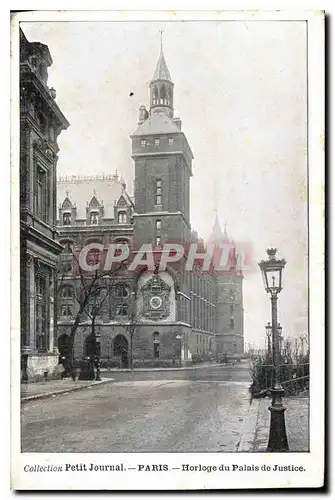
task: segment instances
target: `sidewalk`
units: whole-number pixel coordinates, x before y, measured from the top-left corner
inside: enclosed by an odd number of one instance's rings
[[[111,378],[104,378],[100,381],[94,381],[96,380],[88,381],[80,380],[74,381],[70,378],[66,378],[61,380],[58,379],[46,381],[27,383],[21,383],[21,402],[27,402],[33,400],[45,398],[79,390],[85,388],[112,382],[115,380]]]
[[[271,402],[271,398],[253,399],[250,406],[248,415],[246,419],[240,442],[238,449],[239,452],[266,452],[270,425],[270,412],[268,408]],[[286,429],[290,452],[309,452],[309,397],[290,397],[283,400],[284,404],[287,409],[285,413]]]

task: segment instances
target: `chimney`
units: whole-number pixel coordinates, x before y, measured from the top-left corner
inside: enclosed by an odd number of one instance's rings
[[[174,124],[175,123],[179,130],[181,130],[182,123],[180,118],[178,117],[177,117],[173,119]]]
[[[139,109],[139,119],[138,123],[139,125],[143,123],[148,117],[148,113],[145,106],[143,105],[141,105]]]

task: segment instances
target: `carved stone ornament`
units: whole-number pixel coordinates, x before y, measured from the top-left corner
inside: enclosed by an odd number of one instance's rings
[[[170,312],[170,302],[169,300],[170,296],[171,288],[158,274],[154,274],[152,278],[142,287],[141,291],[143,295],[143,316],[148,318],[152,320],[158,320],[163,319],[169,316]]]
[[[53,152],[49,146],[48,141],[44,139],[38,139],[36,142],[37,145],[42,152],[48,157],[52,159],[54,155]]]

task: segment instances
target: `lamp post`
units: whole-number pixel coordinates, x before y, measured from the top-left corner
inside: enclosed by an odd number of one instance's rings
[[[97,331],[95,333],[95,352],[96,372],[96,376],[95,380],[97,381],[101,381],[100,372],[100,364],[101,344],[101,340],[100,333],[101,332]]]
[[[278,295],[282,289],[282,272],[286,263],[285,259],[280,260],[276,258],[277,249],[271,248],[267,250],[268,260],[263,260],[258,264],[261,270],[264,283],[265,291],[271,295],[272,323],[272,349],[273,369],[272,386],[271,390],[272,400],[271,405],[269,408],[271,416],[269,437],[267,451],[270,452],[284,452],[289,450],[286,432],[284,413],[286,409],[283,404],[282,399],[284,391],[280,381],[280,345],[277,318],[277,303]]]
[[[181,367],[181,360],[182,348],[181,344],[182,336],[179,334],[177,334],[175,338],[176,338],[177,341],[181,341],[179,343],[179,351],[178,349],[179,357],[179,367]]]

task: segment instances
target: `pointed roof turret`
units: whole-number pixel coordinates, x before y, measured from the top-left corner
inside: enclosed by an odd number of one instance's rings
[[[172,81],[167,65],[163,52],[161,51],[156,67],[153,77],[152,81],[160,80],[164,80],[172,82]]]
[[[164,55],[163,51],[162,34],[162,30],[160,30],[161,38],[161,49],[159,58],[156,67],[152,81],[161,80],[169,81],[172,82],[172,81],[167,65]]]

